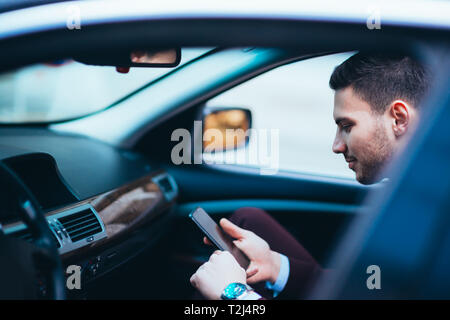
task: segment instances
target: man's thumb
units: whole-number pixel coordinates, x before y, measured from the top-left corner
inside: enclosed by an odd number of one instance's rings
[[[222,228],[227,234],[236,239],[240,239],[245,236],[244,235],[246,230],[243,229],[237,226],[227,219],[226,218],[222,218],[220,221],[220,224]]]

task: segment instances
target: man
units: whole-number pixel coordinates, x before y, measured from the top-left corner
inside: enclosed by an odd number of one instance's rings
[[[332,149],[336,153],[341,153],[355,174],[357,181],[363,184],[372,184],[384,178],[381,174],[383,168],[404,145],[409,133],[414,127],[420,113],[419,105],[428,88],[429,76],[423,67],[409,56],[357,53],[345,61],[334,70],[329,82],[330,86],[335,92],[333,117],[338,127]],[[242,269],[228,252],[215,251],[207,262],[201,266],[191,278],[191,282],[207,299],[253,299],[278,296],[288,298],[304,297],[314,282],[324,271],[302,246],[283,228],[264,211],[254,208],[241,208],[235,212],[229,220],[221,219],[220,224],[225,232],[235,239],[234,244],[245,253],[251,261],[247,270]],[[257,291],[252,291],[246,284],[251,284]],[[271,290],[271,296],[263,293],[267,289]]]
[[[406,134],[416,121],[420,100],[426,92],[429,80],[424,68],[411,58],[407,57],[390,57],[379,55],[372,55],[356,54],[335,69],[330,79],[330,87],[335,90],[334,112],[333,116],[338,127],[333,147],[334,153],[342,153],[349,166],[356,174],[356,179],[363,184],[370,184],[376,182],[381,170],[405,141]]]

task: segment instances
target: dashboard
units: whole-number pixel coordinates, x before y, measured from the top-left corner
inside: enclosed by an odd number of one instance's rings
[[[0,159],[19,176],[35,197],[45,215],[64,265],[75,264],[81,266],[84,281],[89,282],[122,264],[156,241],[167,229],[172,218],[178,193],[176,182],[170,175],[139,154],[115,148],[102,142],[81,136],[56,133],[43,128],[0,128]],[[33,242],[32,235],[23,222],[18,220],[16,215],[7,213],[2,215],[3,232],[7,235]],[[3,207],[8,209],[8,186],[0,185],[0,192],[3,196]]]

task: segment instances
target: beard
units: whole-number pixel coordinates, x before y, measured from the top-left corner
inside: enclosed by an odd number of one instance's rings
[[[361,151],[359,156],[357,156],[357,163],[355,164],[356,180],[363,184],[372,184],[379,181],[383,178],[380,174],[383,169],[392,157],[393,151],[393,146],[389,139],[385,129],[380,123],[376,128],[373,135],[369,141]]]

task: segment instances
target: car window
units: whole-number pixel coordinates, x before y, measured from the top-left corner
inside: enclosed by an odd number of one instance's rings
[[[0,74],[0,123],[53,122],[83,116],[103,109],[135,90],[173,70],[173,68],[131,68],[128,74],[118,73],[114,67],[86,65],[72,60],[65,60],[29,66],[6,73]],[[182,58],[180,66],[212,49],[210,48],[184,48],[182,52]]]
[[[333,104],[334,94],[328,84],[330,76],[335,67],[349,57],[353,53],[340,53],[300,61],[279,67],[250,80],[219,95],[207,102],[206,108],[227,107],[241,107],[249,109],[252,114],[252,131],[247,148],[236,151],[226,151],[226,155],[214,154],[203,154],[204,159],[216,165],[223,163],[256,167],[262,167],[267,166],[268,158],[246,156],[244,161],[238,161],[239,155],[245,152],[262,152],[258,145],[259,141],[263,140],[262,134],[265,130],[268,141],[278,133],[278,143],[268,143],[267,154],[278,151],[279,157],[277,166],[279,170],[290,171],[336,177],[353,178],[354,174],[347,166],[342,156],[337,155],[332,152],[332,148],[336,127],[333,117]]]

